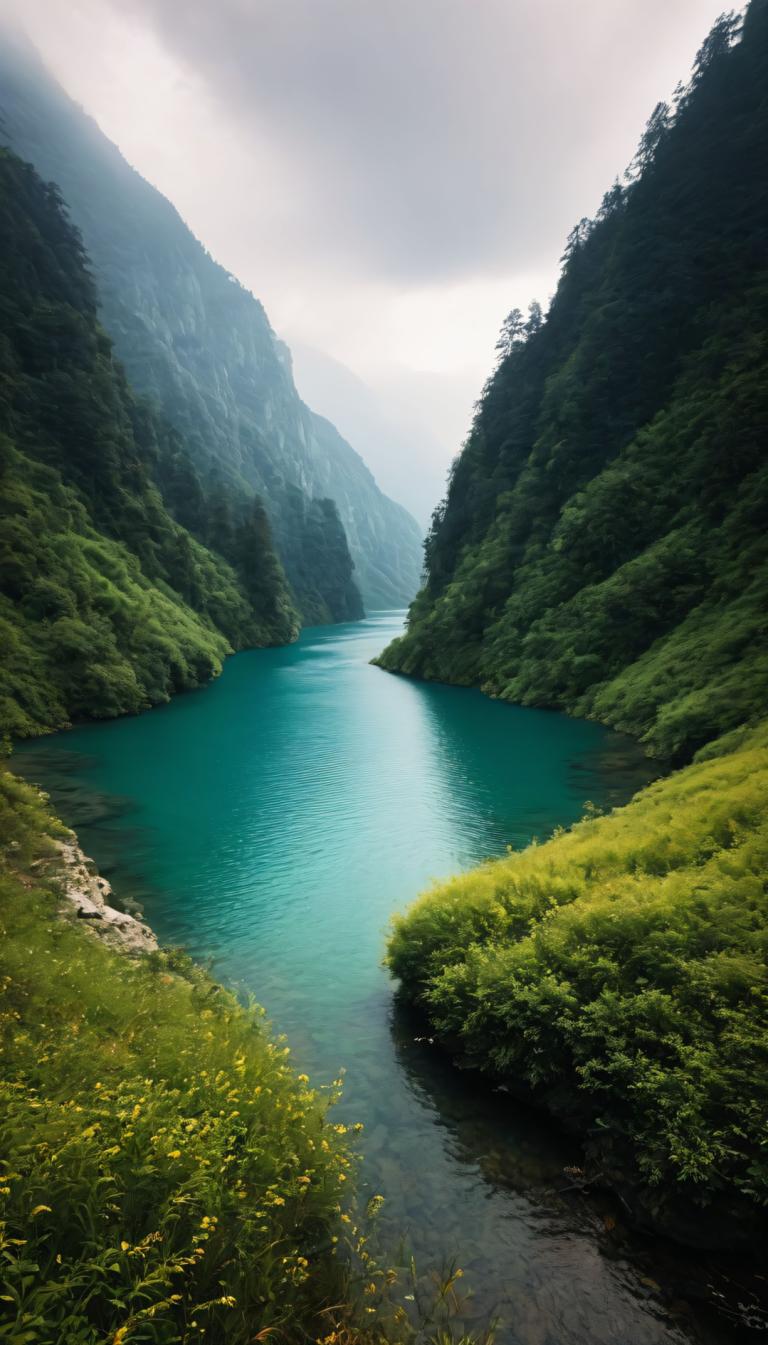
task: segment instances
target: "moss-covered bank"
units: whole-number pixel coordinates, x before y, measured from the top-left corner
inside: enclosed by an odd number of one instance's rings
[[[628,805],[602,817],[588,817],[570,831],[434,887],[394,924],[388,962],[409,996],[424,1007],[437,1034],[473,1064],[514,1090],[522,1089],[583,1133],[592,1169],[625,1193],[637,1216],[690,1242],[721,1245],[747,1241],[764,1222],[768,1185],[765,1139],[768,1110],[768,893],[768,725],[727,736],[703,751],[695,763],[643,791]]]

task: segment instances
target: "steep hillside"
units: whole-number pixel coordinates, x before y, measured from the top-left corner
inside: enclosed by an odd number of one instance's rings
[[[455,465],[446,499],[436,512],[427,545],[428,582],[411,609],[408,633],[382,655],[382,666],[424,677],[476,684],[505,699],[590,715],[640,736],[651,750],[683,761],[710,738],[764,711],[768,700],[766,605],[768,598],[768,269],[768,4],[754,0],[744,21],[721,19],[700,52],[691,80],[672,108],[657,106],[641,143],[628,184],[609,191],[595,220],[580,222],[568,240],[562,277],[548,316],[511,314],[500,342],[500,363],[483,392],[469,441]]]
[[[299,622],[258,500],[247,514],[233,507],[225,491],[195,537],[171,516],[155,481],[173,477],[179,499],[185,482],[187,510],[203,491],[176,435],[133,397],[96,317],[96,296],[78,237],[67,220],[56,192],[8,150],[0,150],[0,512],[0,625],[3,653],[0,669],[0,731],[23,735],[57,727],[74,717],[105,716],[138,710],[215,676],[226,653],[244,645],[279,643],[295,638]]]
[[[571,235],[559,288],[549,316],[511,314],[502,336],[499,366],[484,391],[474,426],[428,540],[428,582],[411,610],[408,633],[381,656],[384,667],[481,685],[508,699],[590,714],[641,736],[650,749],[692,763],[641,793],[627,806],[436,887],[396,922],[389,946],[389,964],[443,1042],[511,1091],[531,1096],[583,1136],[586,1181],[618,1188],[630,1215],[693,1245],[757,1247],[764,1233],[768,1183],[765,1155],[768,907],[766,903],[768,727],[768,532],[768,2],[753,0],[744,22],[718,21],[673,109],[655,109],[627,186],[611,190],[596,221],[583,221]]]
[[[296,535],[297,522],[309,516],[312,499],[328,496],[335,501],[355,566],[355,578],[368,608],[404,605],[418,589],[422,561],[420,528],[405,510],[383,496],[356,452],[301,402],[294,385],[287,351],[275,337],[261,304],[206,253],[169,202],[128,165],[119,152],[43,70],[36,57],[5,38],[0,43],[0,125],[12,148],[60,187],[92,260],[100,293],[101,317],[134,388],[154,399],[183,437],[198,467],[206,473],[214,466],[239,489],[263,495],[286,570],[309,620],[315,619],[311,596],[301,590],[303,538]],[[354,597],[348,588],[337,620],[353,614]],[[294,508],[297,488],[307,497],[302,510]]]

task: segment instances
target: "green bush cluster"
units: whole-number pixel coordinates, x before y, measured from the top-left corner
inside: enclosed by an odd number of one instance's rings
[[[436,512],[427,545],[427,582],[411,609],[407,633],[381,656],[382,667],[424,677],[470,684],[517,703],[563,708],[633,732],[654,752],[682,763],[710,739],[765,711],[768,700],[768,550],[765,521],[768,511],[768,284],[763,177],[752,168],[768,156],[768,113],[764,96],[768,11],[766,0],[753,0],[743,22],[722,18],[701,50],[692,79],[671,109],[660,104],[651,118],[628,183],[609,192],[596,219],[581,221],[569,238],[560,284],[546,320],[535,304],[527,321],[510,314],[500,345],[500,364],[484,389],[469,438],[452,471],[447,498]]]
[[[437,886],[394,923],[388,963],[408,994],[424,1007],[436,1031],[470,1062],[515,1089],[522,1087],[584,1134],[595,1163],[618,1182],[641,1188],[645,1205],[659,1219],[683,1206],[713,1207],[722,1215],[724,1241],[741,1219],[744,1237],[768,1201],[765,1119],[768,1106],[768,980],[765,955],[768,948],[768,724],[710,745],[700,760],[643,791],[627,806],[604,817],[589,817],[568,832]]]

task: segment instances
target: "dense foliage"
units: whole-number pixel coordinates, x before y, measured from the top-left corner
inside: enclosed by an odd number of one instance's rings
[[[688,766],[639,795],[629,806],[438,887],[396,923],[389,947],[390,966],[446,1043],[513,1091],[523,1090],[581,1132],[596,1176],[620,1188],[635,1212],[691,1242],[747,1241],[764,1224],[768,1179],[765,1157],[768,909],[765,880],[768,863],[768,532],[768,101],[768,2],[753,0],[743,20],[720,19],[699,54],[691,83],[653,113],[627,183],[610,191],[596,220],[581,222],[569,239],[562,279],[548,315],[511,313],[499,338],[499,366],[484,390],[471,432],[427,541],[428,582],[411,609],[408,631],[380,659],[387,668],[481,686],[503,698],[591,715],[640,736],[649,749]]]
[[[594,1173],[624,1189],[655,1221],[695,1243],[751,1237],[768,1202],[765,1122],[768,1105],[768,978],[765,965],[768,942],[768,725],[755,730],[738,732],[703,749],[701,760],[658,782],[609,816],[587,818],[567,833],[451,880],[424,895],[395,926],[389,946],[389,965],[410,996],[421,1002],[437,1032],[472,1063],[516,1091],[522,1087],[585,1135]]]
[[[181,689],[199,685],[219,671],[224,655],[237,646],[287,641],[295,636],[298,620],[260,503],[234,512],[225,493],[204,503],[202,488],[174,432],[132,396],[96,318],[96,297],[77,235],[65,217],[58,196],[10,152],[0,150],[0,516],[0,627],[4,652],[0,669],[0,731],[26,734],[61,725],[74,716],[103,716],[139,710]],[[163,487],[173,512],[185,517],[187,529],[172,517],[156,483]]]
[[[355,1184],[351,1128],[328,1120],[327,1109],[338,1097],[340,1079],[320,1091],[289,1067],[289,1049],[265,1030],[260,1009],[243,1007],[179,953],[155,953],[134,958],[110,949],[62,906],[54,838],[65,829],[50,818],[38,793],[0,769],[0,1047],[0,1339],[34,1345],[177,1345],[208,1341],[233,1345],[274,1337],[332,1345],[451,1342],[446,1323],[458,1305],[451,1276],[421,1293],[410,1268],[379,1264],[371,1252],[372,1217],[382,1201],[377,1195],[359,1216],[349,1189]]]
[[[151,399],[179,433],[204,479],[214,470],[240,499],[256,490],[265,501],[278,549],[305,621],[346,620],[362,611],[358,587],[368,608],[404,606],[418,589],[421,567],[421,530],[406,511],[382,494],[362,460],[327,421],[313,414],[299,399],[292,377],[290,352],[275,336],[261,304],[204,250],[167,200],[136,173],[84,112],[59,88],[34,55],[0,32],[0,135],[47,180],[57,183],[85,241],[99,287],[101,319],[134,388]],[[338,545],[339,526],[315,501],[334,499],[355,569]],[[318,546],[318,531],[326,522],[329,534]]]
[[[569,238],[561,281],[546,320],[534,304],[528,320],[511,313],[499,344],[500,364],[482,394],[470,436],[453,469],[446,501],[436,512],[427,545],[427,583],[411,609],[408,633],[384,652],[382,666],[430,678],[477,684],[501,698],[589,715],[639,735],[652,751],[683,760],[714,736],[764,711],[768,698],[768,653],[766,646],[768,471],[768,174],[768,3],[753,0],[743,22],[721,19],[700,51],[690,84],[653,113],[627,183],[608,192],[596,220],[580,222]]]

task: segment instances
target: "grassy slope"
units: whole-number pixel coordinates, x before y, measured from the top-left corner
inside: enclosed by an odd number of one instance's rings
[[[768,1199],[765,1122],[768,1105],[768,986],[766,982],[768,827],[768,725],[736,733],[705,749],[699,761],[643,791],[627,806],[436,887],[396,922],[389,946],[389,965],[408,993],[424,1006],[436,1030],[474,1064],[517,1089],[522,1084],[554,1112],[582,1129],[594,1160],[617,1183],[639,1188],[645,1210],[690,1238],[748,1236]],[[699,1210],[687,1224],[678,1222],[684,1210]]]
[[[48,816],[42,796],[4,770],[0,772],[0,1037],[0,1339],[26,1345],[174,1345],[185,1342],[245,1345],[255,1340],[320,1341],[322,1345],[381,1345],[383,1341],[426,1342],[443,1330],[456,1300],[450,1279],[440,1286],[437,1306],[407,1276],[374,1261],[350,1203],[354,1162],[346,1127],[328,1122],[327,1107],[337,1097],[339,1081],[318,1092],[289,1066],[288,1049],[265,1030],[260,1010],[244,1008],[181,955],[163,952],[135,959],[109,950],[74,917],[63,913],[51,859],[52,837],[65,830]]]
[[[112,952],[60,913],[54,885],[35,876],[35,866],[54,827],[35,793],[3,771],[0,804],[6,849],[2,875],[2,1081],[0,1085],[0,1150],[2,1154],[2,1338],[29,1341],[171,1341],[195,1339],[194,1318],[214,1340],[252,1341],[254,1326],[287,1326],[299,1335],[323,1327],[317,1311],[343,1291],[340,1274],[331,1257],[332,1237],[339,1233],[338,1206],[350,1160],[343,1140],[324,1119],[325,1102],[287,1066],[287,1050],[269,1039],[256,1018],[191,966],[178,970],[171,954],[136,959]]]

